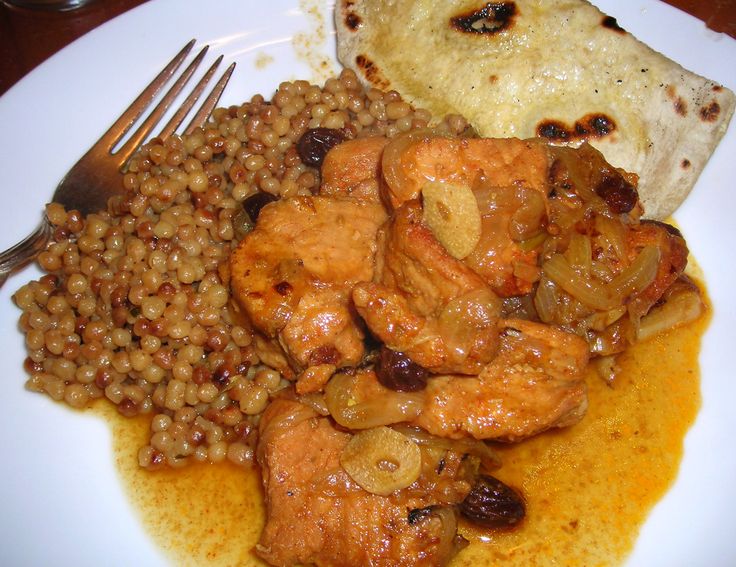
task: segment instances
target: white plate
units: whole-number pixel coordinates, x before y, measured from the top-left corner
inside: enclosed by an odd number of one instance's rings
[[[0,98],[2,145],[0,152],[0,186],[8,200],[0,209],[0,250],[14,243],[32,229],[60,177],[177,49],[193,36],[210,44],[229,61],[238,60],[238,67],[222,103],[239,103],[258,91],[269,96],[282,79],[315,78],[315,53],[334,55],[330,9],[322,0],[251,2],[240,0],[153,0],[88,34],[47,61]],[[9,296],[23,281],[39,275],[31,267],[10,280],[0,293],[0,319],[4,338],[1,375],[5,390],[0,411],[0,564],[32,566],[164,565],[166,560],[143,532],[117,481],[106,425],[83,414],[73,413],[39,395],[24,391],[23,340],[15,325],[19,314]],[[730,265],[732,215],[736,210],[736,133],[732,127],[712,158],[691,196],[675,216],[704,272],[716,311],[701,354],[703,408],[686,441],[686,454],[677,483],[652,513],[627,564],[633,567],[720,566],[736,565],[736,540],[731,522],[736,498],[736,450],[730,436],[736,428],[736,383],[725,351],[734,348],[732,323],[736,318],[736,270]],[[598,0],[597,4],[627,30],[690,69],[736,90],[736,40],[706,30],[701,22],[655,0]],[[313,39],[321,15],[328,37],[312,44],[311,59],[292,40],[293,34],[306,33]]]

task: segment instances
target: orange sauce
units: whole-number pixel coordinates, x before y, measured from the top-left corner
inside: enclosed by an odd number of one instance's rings
[[[477,565],[480,559],[514,565],[610,566],[622,563],[633,547],[639,530],[651,509],[670,487],[676,477],[683,454],[683,438],[694,421],[700,406],[698,359],[701,337],[707,325],[707,317],[703,317],[693,325],[672,331],[635,346],[619,358],[621,370],[613,386],[609,386],[591,370],[588,375],[589,407],[584,419],[573,427],[537,437],[515,446],[499,447],[503,464],[497,475],[504,482],[520,489],[527,502],[527,518],[520,530],[494,533],[468,530],[464,535],[475,544],[458,558],[457,565]]]
[[[675,480],[682,456],[684,436],[696,417],[700,404],[698,358],[702,334],[707,326],[707,316],[696,322],[638,345],[619,358],[621,372],[612,387],[589,372],[589,410],[581,423],[568,429],[546,434],[517,445],[498,447],[504,464],[496,476],[522,491],[527,502],[527,517],[517,530],[506,532],[488,532],[461,525],[461,531],[471,543],[453,562],[454,567],[484,564],[524,565],[609,566],[624,562],[648,513]],[[265,520],[258,474],[229,465],[200,465],[151,473],[137,467],[137,448],[145,442],[147,424],[119,418],[106,411],[114,433],[117,467],[132,502],[150,536],[169,556],[174,565],[264,565],[251,553]]]

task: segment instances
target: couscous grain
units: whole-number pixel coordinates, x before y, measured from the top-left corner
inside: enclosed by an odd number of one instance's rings
[[[353,72],[346,70],[320,87],[301,80],[282,83],[270,101],[257,94],[243,104],[215,110],[208,124],[189,135],[150,140],[130,162],[120,181],[124,194],[110,200],[107,210],[86,217],[55,204],[48,205],[46,214],[54,227],[54,240],[38,258],[38,265],[48,274],[23,286],[14,295],[28,354],[24,367],[29,374],[27,388],[81,409],[104,398],[126,417],[146,415],[150,417],[150,438],[137,454],[140,466],[151,469],[166,466],[180,467],[191,461],[229,462],[248,467],[253,461],[259,415],[289,382],[259,359],[257,345],[250,328],[230,299],[225,265],[233,247],[253,225],[243,204],[257,194],[269,199],[311,194],[319,190],[320,170],[302,162],[296,144],[310,128],[336,129],[344,139],[370,135],[391,135],[430,124],[430,113],[410,107],[396,92],[364,91]],[[468,126],[460,117],[448,117],[439,126],[456,134]]]

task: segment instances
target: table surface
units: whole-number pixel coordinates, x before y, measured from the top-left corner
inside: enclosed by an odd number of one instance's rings
[[[148,0],[93,0],[82,8],[66,12],[51,12],[13,8],[0,3],[0,80],[0,95],[47,58],[80,36],[108,20]],[[665,0],[670,4],[674,5],[705,21],[710,28],[727,33],[736,39],[736,0]]]

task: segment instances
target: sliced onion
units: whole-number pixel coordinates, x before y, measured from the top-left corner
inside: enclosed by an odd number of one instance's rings
[[[555,319],[555,314],[557,310],[558,301],[554,283],[548,277],[541,278],[534,297],[534,306],[541,321],[545,323],[552,323]]]
[[[611,309],[623,303],[623,297],[611,294],[605,285],[596,283],[578,274],[569,264],[562,254],[555,254],[542,265],[543,272],[548,278],[577,300],[591,308],[603,311]]]
[[[452,557],[458,552],[461,547],[460,543],[465,540],[460,539],[458,542],[457,533],[457,518],[455,510],[448,507],[434,507],[432,510],[432,515],[437,516],[440,521],[442,526],[438,544],[437,557]]]
[[[574,270],[562,254],[556,254],[543,264],[543,272],[551,280],[576,299],[591,308],[601,311],[608,311],[623,304],[626,296],[633,293],[637,293],[649,286],[656,276],[660,257],[659,248],[648,246],[643,248],[634,261],[610,282],[606,284],[597,283],[588,278],[583,277]]]
[[[540,233],[542,226],[542,222],[546,213],[546,202],[542,195],[539,191],[531,189],[520,190],[519,197],[521,200],[521,205],[513,213],[510,220],[508,231],[510,236],[514,241],[519,242],[524,241]]]
[[[657,334],[695,320],[704,312],[705,307],[698,289],[685,289],[670,296],[665,303],[651,310],[640,322],[637,335],[638,340],[645,340]]]
[[[429,449],[438,449],[444,451],[450,451],[461,454],[465,454],[479,458],[483,467],[487,470],[495,469],[501,466],[501,459],[493,449],[484,441],[470,438],[462,439],[448,439],[434,435],[420,428],[404,425],[397,425],[392,427],[412,440],[421,447],[425,447]]]
[[[549,236],[547,232],[542,231],[537,234],[519,242],[518,244],[521,250],[525,252],[531,251],[537,248],[542,245]]]
[[[590,237],[577,233],[573,233],[570,238],[568,249],[565,254],[572,267],[580,274],[586,276],[590,273],[592,258],[592,246]]]
[[[396,206],[405,201],[419,196],[421,186],[409,180],[405,174],[407,165],[402,162],[402,157],[409,147],[421,140],[436,137],[436,133],[430,129],[416,129],[398,135],[384,148],[381,161],[382,174],[391,194],[391,202]]]
[[[592,362],[597,373],[610,387],[614,384],[617,374],[620,369],[616,363],[616,355],[608,355],[595,358]]]
[[[587,328],[596,331],[602,331],[625,315],[627,311],[626,306],[622,305],[607,311],[602,311],[596,312],[586,318],[585,322]]]
[[[411,421],[418,416],[423,406],[423,392],[396,392],[383,387],[377,381],[372,385],[370,394],[362,399],[358,387],[358,379],[356,375],[342,374],[335,374],[325,388],[325,402],[328,410],[337,423],[344,427],[352,429],[366,429],[383,425]]]
[[[597,215],[595,219],[596,230],[603,236],[613,250],[619,260],[623,260],[626,255],[625,230],[623,224],[603,215]]]
[[[612,280],[607,286],[613,293],[623,296],[634,293],[638,293],[648,287],[656,277],[659,265],[660,255],[660,250],[654,246],[647,246],[642,249],[633,262]]]

